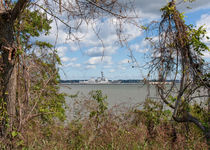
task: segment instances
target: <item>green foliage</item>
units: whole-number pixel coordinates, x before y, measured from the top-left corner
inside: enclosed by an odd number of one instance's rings
[[[171,15],[175,12],[175,5],[171,5],[171,3],[168,3],[166,6],[160,9],[163,13],[164,11],[164,14]],[[163,16],[164,16],[164,15],[163,14]]]
[[[143,102],[143,106],[142,110],[134,110],[134,114],[135,112],[137,115],[136,121],[139,122],[139,119],[142,118],[146,118],[145,121],[145,122],[147,125],[148,126],[158,125],[160,123],[166,121],[168,121],[172,114],[171,110],[163,107],[163,103],[160,101],[150,99],[146,99],[144,103]]]
[[[170,95],[169,94],[168,101],[174,103],[176,101],[177,97],[174,97]]]
[[[65,120],[65,94],[59,92],[59,87],[57,86],[60,78],[58,72],[57,65],[61,63],[60,59],[57,54],[57,50],[53,50],[53,45],[49,43],[44,41],[40,41],[36,40],[34,43],[30,43],[30,37],[38,37],[44,33],[45,35],[49,34],[49,30],[51,29],[50,23],[53,21],[48,19],[46,13],[42,13],[38,11],[31,12],[30,10],[25,10],[21,17],[22,19],[21,23],[16,23],[16,27],[17,35],[20,35],[21,44],[27,54],[27,58],[39,69],[34,69],[36,70],[30,72],[30,76],[33,76],[33,80],[31,82],[31,89],[30,87],[31,95],[31,100],[29,103],[29,107],[33,108],[35,106],[33,113],[37,114],[38,117],[40,117],[41,121],[48,122],[54,121],[55,117],[63,121]],[[24,61],[26,60],[21,60]]]
[[[63,121],[66,119],[65,112],[66,105],[65,104],[65,94],[60,93],[58,84],[60,79],[57,66],[57,65],[62,63],[61,62],[56,50],[53,49],[53,45],[47,42],[43,41],[36,40],[35,42],[31,38],[38,37],[43,34],[48,35],[51,27],[50,24],[53,20],[48,19],[46,13],[42,13],[38,11],[32,11],[27,9],[21,14],[19,22],[16,21],[14,26],[16,39],[18,45],[18,49],[16,54],[18,67],[18,71],[17,75],[18,81],[17,97],[16,114],[13,125],[9,134],[8,135],[8,140],[7,137],[2,145],[2,139],[0,139],[0,149],[4,148],[7,149],[12,147],[14,149],[25,149],[26,147],[25,139],[23,137],[26,133],[27,127],[33,124],[40,124],[42,128],[42,132],[44,136],[49,138],[51,135],[49,128],[48,128],[50,124],[55,123],[55,121]],[[0,119],[1,125],[6,125],[9,121],[8,119],[6,102],[0,99]]]
[[[107,104],[105,100],[107,99],[107,96],[103,96],[102,93],[102,91],[100,90],[95,90],[97,91],[92,91],[91,94],[93,99],[97,101],[98,105],[98,107],[96,111],[92,111],[90,114],[90,117],[94,117],[95,116],[99,117],[100,115],[104,115],[104,113],[107,109]]]
[[[205,26],[201,26],[197,29],[195,29],[193,25],[189,25],[188,27],[189,27],[188,35],[190,38],[189,44],[192,48],[192,49],[198,53],[198,55],[202,56],[203,55],[202,52],[206,51],[210,51],[210,50],[206,44],[202,41],[204,37],[205,39],[205,36],[208,40],[209,38],[210,37],[206,36],[206,32],[207,33],[205,28],[203,27]]]
[[[199,119],[206,128],[209,128],[209,113],[207,107],[208,109],[208,103],[207,101],[204,103],[202,103],[198,104],[200,103],[195,103],[191,105],[190,104],[189,110],[193,115],[194,116]]]
[[[102,91],[100,90],[95,90],[97,91],[93,91],[90,93],[93,99],[96,100],[97,104],[98,103],[97,109],[93,111],[91,111],[89,117],[92,118],[94,117],[96,120],[97,127],[101,122],[102,122],[104,118],[103,117],[105,116],[105,112],[108,108],[107,106],[107,102],[105,101],[107,98],[107,96],[104,96],[102,95]]]
[[[29,49],[33,48],[34,45],[37,45],[40,49],[47,48],[52,48],[53,46],[49,43],[41,41],[36,41],[35,43],[31,43],[31,39],[35,37],[39,37],[41,35],[48,35],[51,28],[50,24],[52,23],[52,20],[48,19],[47,15],[48,14],[37,11],[30,11],[29,9],[25,9],[21,16],[20,15],[21,21],[17,22],[15,22],[15,27],[14,27],[16,35],[17,38],[21,38],[18,40],[20,40],[18,44],[22,44],[21,45],[23,49],[22,49],[18,49],[18,51],[15,55],[23,53],[24,49],[30,50]]]
[[[30,11],[29,9],[25,9],[21,16],[21,22],[16,24],[16,30],[20,28],[18,27],[23,27],[20,29],[22,29],[21,33],[22,35],[22,39],[27,40],[28,38],[35,37],[39,37],[40,35],[40,33],[45,32],[45,35],[48,35],[51,28],[50,24],[52,23],[52,20],[49,20],[46,13],[43,13],[37,10],[38,11]]]
[[[50,133],[47,127],[50,124],[55,123],[55,121],[63,121],[66,119],[65,112],[66,105],[65,104],[65,94],[60,93],[58,84],[60,79],[57,66],[61,63],[60,59],[53,45],[47,42],[38,40],[34,41],[34,38],[38,37],[43,34],[48,35],[51,27],[50,22],[51,24],[52,20],[48,19],[47,14],[42,12],[36,11],[32,11],[29,9],[25,9],[21,14],[19,20],[21,21],[16,21],[14,27],[16,42],[18,48],[16,54],[15,52],[17,67],[17,85],[18,89],[16,89],[17,94],[16,107],[16,116],[9,117],[7,113],[7,103],[0,97],[0,132],[8,136],[3,138],[0,134],[0,149],[24,149],[25,144],[25,140],[23,137],[25,133],[28,128],[27,127],[33,124],[41,124],[43,131],[41,132],[45,133],[46,137],[50,137]],[[9,118],[13,118],[14,119],[12,127],[7,130],[8,126]]]
[[[26,135],[23,135],[25,140],[29,140],[26,143],[24,140],[23,146],[29,149],[84,149],[88,150],[97,149],[152,149],[198,149],[198,150],[207,148],[207,146],[202,138],[202,135],[197,132],[195,128],[191,128],[188,136],[185,135],[186,127],[181,124],[177,124],[174,129],[172,123],[169,118],[166,120],[159,118],[158,122],[154,123],[155,119],[153,118],[158,116],[157,114],[160,110],[160,114],[168,116],[161,108],[162,106],[156,101],[151,100],[147,100],[147,101],[144,107],[144,111],[139,110],[138,113],[143,112],[143,115],[139,116],[141,123],[135,126],[126,117],[122,117],[119,113],[114,112],[110,115],[108,119],[104,120],[103,124],[100,124],[100,128],[97,128],[97,123],[96,125],[94,119],[87,118],[83,118],[80,120],[74,120],[65,125],[58,126],[58,124],[50,124],[46,126],[42,124],[38,125],[36,124],[30,128],[25,129],[29,130]],[[125,107],[124,114],[130,114]],[[113,110],[109,110],[107,114],[111,112]],[[101,115],[100,118],[104,118]],[[152,116],[153,119],[149,118]],[[148,112],[146,111],[148,108]]]
[[[184,2],[191,2],[191,3],[195,1],[196,0],[184,0]]]
[[[0,122],[4,122],[5,120],[5,123],[8,122],[8,117],[6,107],[6,102],[2,100],[4,99],[0,98]]]
[[[53,121],[55,117],[63,121],[66,119],[65,113],[65,94],[59,92],[59,87],[57,86],[60,78],[58,72],[57,65],[61,63],[56,50],[53,50],[53,45],[49,43],[44,41],[40,41],[36,40],[35,43],[30,43],[28,38],[34,37],[38,37],[44,33],[45,35],[49,34],[49,30],[52,29],[50,25],[52,21],[47,18],[47,14],[36,11],[31,12],[30,10],[25,10],[22,15],[22,19],[21,24],[17,24],[17,32],[20,27],[21,29],[21,40],[22,46],[26,48],[30,53],[28,53],[28,56],[34,63],[39,69],[34,71],[30,72],[31,76],[34,76],[34,79],[31,84],[31,94],[35,100],[30,101],[30,107],[36,106],[34,112],[39,115],[42,121],[46,122]],[[36,51],[30,51],[30,50],[36,46]]]
[[[179,89],[176,93],[176,97],[168,96],[174,94],[172,90],[167,90],[166,85],[164,88],[160,87],[164,91],[161,93],[161,97],[168,97],[167,100],[174,106],[170,107],[174,109],[173,116],[174,120],[181,123],[186,122],[191,122],[203,131],[204,136],[208,139],[209,129],[206,124],[208,123],[208,119],[203,116],[208,116],[206,106],[202,105],[198,105],[198,101],[193,104],[192,103],[193,100],[192,95],[197,95],[197,91],[200,89],[208,90],[209,84],[209,76],[208,65],[202,57],[204,52],[210,51],[209,47],[204,43],[204,38],[209,39],[206,35],[206,30],[204,26],[196,27],[192,25],[186,25],[183,14],[179,12],[176,8],[175,1],[170,1],[168,5],[161,9],[163,12],[162,18],[160,22],[158,31],[159,41],[154,49],[155,53],[161,53],[160,58],[152,60],[151,64],[153,64],[152,69],[156,68],[159,76],[161,74],[165,81],[170,77],[171,73],[175,77],[174,82],[180,74],[180,79]],[[201,94],[205,97],[205,91]],[[199,99],[199,101],[203,101],[205,99]],[[192,0],[188,0],[186,1],[192,2]],[[155,65],[159,63],[160,61],[160,65]],[[171,85],[171,89],[174,87]]]
[[[52,53],[48,53],[48,55],[44,55],[46,56],[41,58],[33,56],[36,62],[40,69],[39,71],[33,73],[37,78],[32,87],[34,93],[39,95],[39,98],[34,101],[31,102],[32,107],[36,102],[37,104],[37,109],[38,113],[42,114],[41,116],[42,120],[47,121],[51,121],[56,117],[63,121],[65,120],[65,97],[66,95],[62,93],[59,93],[59,87],[57,86],[59,82],[60,77],[59,79],[58,71],[56,68],[56,59],[52,59],[54,58]],[[57,55],[54,56],[57,57]]]
[[[53,45],[47,42],[40,41],[36,41],[35,44],[36,45],[40,48],[53,48]]]
[[[160,9],[163,13],[163,14],[162,18],[163,16],[172,15],[173,17],[174,13],[177,13],[177,11],[175,7],[177,6],[175,5],[170,4],[172,3],[168,3],[166,6]],[[183,15],[186,13],[183,12],[178,14],[180,15],[179,16],[182,21],[185,22],[185,19],[183,19],[187,16]]]
[[[15,22],[14,30],[15,30],[16,41],[18,49],[16,54],[18,66],[18,84],[17,94],[19,99],[17,105],[16,111],[17,111],[16,121],[17,126],[19,124],[18,120],[23,120],[27,118],[34,119],[34,117],[43,122],[52,122],[57,118],[62,121],[64,121],[66,117],[65,114],[65,94],[59,92],[59,88],[58,84],[60,79],[57,66],[57,65],[62,63],[61,62],[56,50],[53,49],[53,45],[47,42],[43,41],[36,40],[35,42],[31,39],[37,37],[44,34],[48,35],[51,28],[51,24],[52,20],[48,19],[47,14],[43,12],[37,11],[33,11],[26,9],[22,13],[19,20]],[[8,121],[6,102],[5,102],[0,99],[0,121],[5,125]],[[11,132],[11,137],[15,138],[17,135],[15,134],[18,127],[14,126],[14,131]],[[28,69],[32,66],[30,65],[33,64],[33,69]],[[22,115],[18,116],[20,110]],[[28,96],[27,100],[24,98]]]
[[[183,12],[179,14],[180,19],[184,21],[185,23],[185,17],[187,16],[183,15],[186,13]]]
[[[16,131],[12,131],[11,134],[13,138],[18,135],[18,132]]]
[[[70,147],[73,149],[82,149],[84,147],[86,138],[85,134],[82,134],[83,124],[82,124],[79,122],[72,121],[69,125],[69,129],[70,131],[68,135],[70,138],[67,139],[67,143],[69,146]]]

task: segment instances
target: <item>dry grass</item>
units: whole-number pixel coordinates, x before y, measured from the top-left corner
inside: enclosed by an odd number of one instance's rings
[[[84,102],[77,106],[84,108],[79,111],[85,111],[86,113],[79,113],[85,115],[72,120],[64,126],[63,123],[45,124],[39,122],[41,121],[32,121],[25,129],[16,142],[16,147],[13,149],[22,149],[37,150],[41,149],[46,150],[125,150],[160,150],[167,149],[183,150],[190,149],[203,150],[208,148],[202,135],[198,129],[191,124],[177,124],[168,120],[159,118],[158,121],[154,118],[149,117],[152,112],[139,111],[133,111],[132,109],[124,110],[123,113],[117,113],[112,109],[108,109],[105,114],[100,116],[100,121],[99,123],[95,117],[89,118],[87,114],[88,109],[90,112],[90,103]],[[121,110],[119,105],[117,110]],[[97,107],[97,104],[91,106]],[[91,108],[95,110],[97,108]]]

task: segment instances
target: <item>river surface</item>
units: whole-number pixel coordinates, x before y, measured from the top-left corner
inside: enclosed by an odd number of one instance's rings
[[[89,112],[93,111],[94,107],[96,103],[91,97],[89,93],[96,90],[101,90],[103,94],[107,96],[107,97],[106,101],[109,109],[116,112],[117,113],[121,113],[129,109],[130,108],[138,106],[141,107],[140,105],[136,105],[142,103],[148,95],[148,89],[146,85],[138,84],[82,84],[61,84],[60,87],[60,91],[65,93],[69,95],[73,95],[77,94],[77,96],[75,97],[70,97],[66,96],[66,103],[68,107],[66,110],[67,121],[69,120],[76,119],[80,119],[88,116]],[[150,96],[155,98],[156,94],[156,90],[155,86],[150,86]]]
[[[70,85],[61,85],[61,92],[63,92],[72,95],[78,94],[78,98],[88,97],[89,93],[90,92],[94,90],[101,90],[103,94],[103,95],[107,95],[107,101],[109,106],[112,106],[117,105],[122,103],[127,104],[132,104],[139,103],[143,102],[148,95],[148,89],[146,85],[138,84],[94,84],[82,85],[76,84],[72,84]],[[156,95],[156,90],[155,86],[150,86],[150,95],[151,97],[155,97]],[[73,98],[67,97],[66,100],[67,102],[72,101],[73,101]]]
[[[101,90],[103,94],[107,96],[106,102],[108,103],[108,108],[110,108],[113,110],[118,111],[119,106],[122,107],[129,108],[138,106],[141,107],[141,106],[136,104],[142,104],[145,100],[147,97],[152,98],[158,98],[157,93],[156,86],[151,84],[149,89],[147,85],[139,84],[86,84],[61,84],[60,87],[60,91],[65,93],[69,95],[77,95],[76,97],[72,97],[66,96],[66,104],[70,108],[66,109],[67,118],[68,120],[72,120],[74,118],[79,116],[83,117],[88,114],[88,112],[92,111],[92,109],[96,103],[91,97],[89,93],[96,90]],[[193,99],[198,102],[204,100],[204,98],[200,98],[198,99]],[[201,94],[205,94],[206,92],[207,91],[201,90]]]

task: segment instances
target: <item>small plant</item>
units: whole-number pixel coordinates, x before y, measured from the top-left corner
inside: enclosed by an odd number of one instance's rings
[[[106,94],[105,96],[102,95],[102,91],[100,90],[95,90],[97,91],[93,91],[90,93],[93,99],[97,101],[98,104],[97,109],[91,112],[90,113],[90,118],[96,117],[95,118],[97,123],[97,127],[102,120],[101,119],[101,117],[105,115],[105,111],[108,109],[107,104],[107,102],[105,101],[107,98]]]

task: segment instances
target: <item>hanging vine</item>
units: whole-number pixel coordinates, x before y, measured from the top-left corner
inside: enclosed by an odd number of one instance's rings
[[[202,39],[206,37],[208,39],[210,38],[205,36],[206,32],[203,26],[196,29],[191,25],[186,25],[184,19],[184,15],[176,9],[176,5],[174,0],[173,0],[160,10],[163,12],[161,21],[158,25],[158,39],[157,44],[153,46],[154,51],[153,58],[151,62],[151,69],[150,73],[153,71],[157,71],[158,73],[159,82],[165,82],[172,79],[173,83],[168,89],[164,84],[158,85],[159,94],[161,98],[167,105],[173,109],[173,119],[178,122],[192,122],[200,128],[204,133],[207,139],[209,139],[209,124],[205,125],[197,118],[190,114],[190,104],[193,99],[193,94],[195,95],[198,90],[202,88],[205,92],[210,90],[210,79],[209,66],[202,57],[204,51],[209,51],[208,46],[203,43]],[[170,98],[173,94],[176,84],[175,84],[178,79],[180,82],[178,89],[175,94],[175,101],[170,100]],[[206,97],[207,100],[210,95],[204,95],[203,93],[202,97]],[[206,117],[208,118],[208,114]]]

